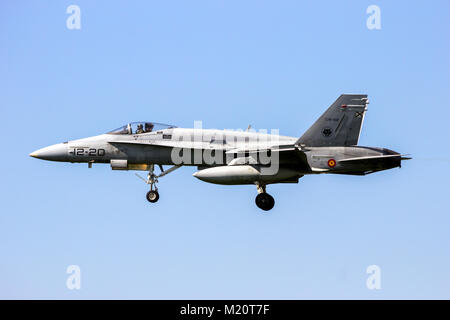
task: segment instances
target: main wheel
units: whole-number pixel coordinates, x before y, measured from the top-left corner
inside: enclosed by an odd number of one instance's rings
[[[154,203],[158,201],[159,197],[159,193],[155,190],[152,190],[147,193],[146,197],[149,202]]]
[[[274,206],[275,202],[274,198],[270,195],[266,193],[261,193],[257,195],[255,201],[256,205],[261,209],[265,211],[271,210]]]

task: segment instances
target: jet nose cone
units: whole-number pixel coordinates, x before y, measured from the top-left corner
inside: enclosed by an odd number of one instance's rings
[[[31,157],[38,158],[38,152],[36,151],[33,152],[28,155]]]
[[[29,156],[36,158],[45,160],[60,161],[66,161],[67,159],[67,145],[62,143],[58,144],[57,144],[46,147],[35,151],[29,154]]]

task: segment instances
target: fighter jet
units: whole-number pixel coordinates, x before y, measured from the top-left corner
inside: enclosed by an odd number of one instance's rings
[[[97,163],[108,163],[113,170],[134,170],[149,171],[146,179],[137,175],[151,187],[145,196],[150,203],[158,202],[159,196],[157,185],[159,179],[182,166],[196,166],[199,170],[192,175],[203,181],[215,184],[230,185],[255,185],[258,193],[255,200],[257,206],[264,211],[272,210],[275,203],[274,198],[266,192],[266,185],[278,183],[298,183],[299,179],[305,175],[320,174],[364,175],[401,166],[401,161],[411,159],[394,151],[385,148],[358,146],[361,129],[369,101],[366,94],[343,94],[329,107],[307,131],[299,138],[252,130],[219,130],[196,128],[180,128],[170,125],[152,122],[131,122],[115,130],[96,136],[56,144],[32,152],[29,156],[46,160],[76,163],[88,163],[88,168]],[[156,174],[155,165],[159,167],[160,172]],[[164,165],[172,166],[164,171]]]

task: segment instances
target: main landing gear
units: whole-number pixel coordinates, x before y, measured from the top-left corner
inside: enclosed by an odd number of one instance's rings
[[[256,183],[257,191],[258,189],[258,194],[255,199],[255,202],[257,206],[261,209],[265,211],[269,211],[270,210],[274,207],[275,201],[273,197],[267,193],[266,192],[266,187],[264,184]]]
[[[146,198],[150,203],[154,203],[158,201],[159,200],[159,196],[158,189],[156,185],[157,181],[158,183],[158,178],[162,177],[175,170],[179,168],[181,166],[177,165],[176,165],[165,171],[161,165],[159,165],[161,172],[158,176],[154,172],[154,166],[152,163],[146,180],[138,174],[135,174],[140,178],[146,183],[150,185],[150,191],[146,193]]]

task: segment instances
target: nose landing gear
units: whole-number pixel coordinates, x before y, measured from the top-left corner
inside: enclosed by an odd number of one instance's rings
[[[147,192],[146,197],[149,202],[153,203],[157,202],[159,198],[159,194],[157,190],[149,190],[151,191]]]
[[[158,189],[156,186],[157,181],[158,183],[158,178],[162,177],[180,167],[179,165],[176,165],[165,171],[164,171],[162,166],[160,165],[161,172],[159,175],[155,175],[154,170],[154,166],[152,163],[146,180],[138,174],[135,174],[146,183],[150,185],[150,191],[147,192],[146,197],[146,198],[149,202],[154,203],[158,201],[159,197]]]
[[[256,182],[256,186],[259,194],[256,196],[255,201],[256,205],[261,209],[265,211],[269,211],[270,210],[274,207],[275,201],[273,197],[267,193],[266,192],[266,186],[262,184]]]

